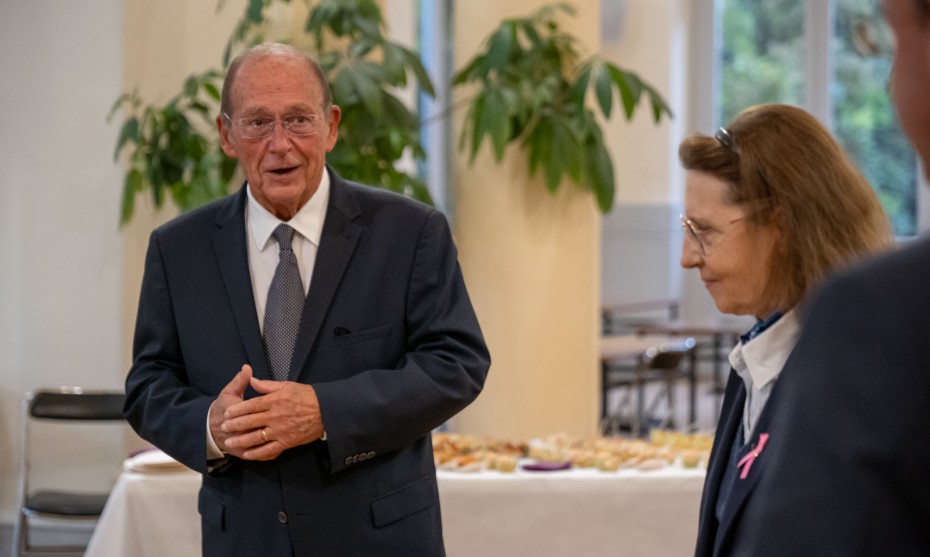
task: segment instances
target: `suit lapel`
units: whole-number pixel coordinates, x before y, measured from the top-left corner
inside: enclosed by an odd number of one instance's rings
[[[301,318],[301,323],[291,367],[290,380],[297,380],[307,362],[308,357],[317,337],[321,333],[320,328],[362,232],[362,227],[353,220],[361,213],[357,201],[342,179],[330,170],[331,182],[330,202],[327,211],[310,287]]]
[[[731,371],[726,389],[725,400],[733,400],[730,404],[722,409],[715,437],[715,448],[708,466],[700,513],[701,520],[698,544],[698,555],[711,555],[717,531],[723,526],[717,523],[716,511],[721,483],[727,466],[730,461],[730,455],[741,424],[741,420],[746,397],[746,390],[743,381],[736,373]],[[703,547],[705,551],[699,551]]]
[[[255,376],[262,379],[271,379],[265,358],[252,289],[248,260],[247,237],[245,227],[246,186],[243,186],[238,193],[230,197],[215,219],[216,229],[212,235],[212,241],[230,305],[248,358]]]
[[[748,499],[764,472],[767,463],[773,455],[767,454],[762,450],[753,462],[745,478],[737,478],[730,497],[730,501],[726,508],[727,512],[719,526],[724,540],[732,535],[730,529],[738,522],[737,518],[742,514]],[[746,442],[739,456],[741,458],[759,446],[761,433],[768,434],[772,414],[771,409],[778,406],[777,400],[778,386],[777,381],[750,437]]]

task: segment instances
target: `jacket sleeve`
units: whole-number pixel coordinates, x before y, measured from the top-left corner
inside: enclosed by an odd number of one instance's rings
[[[490,363],[490,358],[466,290],[448,224],[440,213],[432,210],[423,223],[410,269],[397,270],[408,274],[405,313],[405,352],[394,368],[365,370],[341,380],[314,384],[317,393],[328,438],[327,444],[332,472],[336,472],[351,464],[355,455],[372,456],[400,448],[425,435],[471,403],[482,389]]]
[[[191,385],[186,370],[171,300],[171,290],[166,273],[157,230],[151,234],[146,259],[133,345],[133,363],[126,380],[126,400],[124,411],[126,419],[138,434],[190,468],[206,473],[206,435],[207,413],[214,398]]]
[[[891,552],[897,555],[927,554],[930,538],[924,526],[930,518],[930,478],[925,465],[930,462],[930,420],[926,419],[930,388],[925,357],[927,328],[915,325],[926,321],[913,302],[879,281],[865,281],[855,274],[831,285],[809,306],[807,321],[791,362],[779,378],[782,402],[770,428],[769,448],[773,455],[770,470],[749,503],[733,554],[761,556],[804,555],[876,555]]]

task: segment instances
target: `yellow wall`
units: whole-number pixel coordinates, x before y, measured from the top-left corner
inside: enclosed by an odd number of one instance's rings
[[[467,283],[492,355],[492,367],[484,391],[477,401],[454,420],[457,431],[522,439],[558,432],[589,436],[596,431],[598,407],[599,216],[592,196],[565,182],[556,196],[549,195],[540,179],[528,179],[524,152],[510,151],[501,165],[495,163],[487,148],[470,166],[462,155],[455,162],[456,238]],[[526,15],[546,1],[506,2],[483,0],[463,3],[455,15],[455,67],[461,67],[503,18]],[[566,29],[587,41],[596,41],[599,12],[597,0],[574,1],[579,16],[564,19]],[[586,47],[596,52],[597,42],[587,42]],[[466,93],[458,90],[455,97],[460,100]]]
[[[677,203],[681,201],[681,174],[677,164],[677,148],[686,127],[686,104],[684,96],[685,62],[689,2],[678,0],[626,0],[619,24],[600,45],[600,53],[606,59],[628,70],[632,70],[662,93],[674,112],[674,118],[659,125],[654,125],[649,104],[644,102],[631,122],[615,116],[606,126],[606,135],[613,156],[617,186],[615,203],[622,205]]]

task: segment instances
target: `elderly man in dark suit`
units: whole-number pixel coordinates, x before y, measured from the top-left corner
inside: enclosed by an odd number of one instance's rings
[[[930,395],[930,239],[924,238],[890,255],[872,261],[831,281],[810,304],[799,341],[779,380],[783,402],[768,429],[768,443],[755,458],[760,464],[766,460],[767,470],[746,509],[743,530],[732,554],[743,556],[930,556]],[[884,0],[885,14],[897,41],[891,91],[903,128],[928,169],[930,159],[930,0]]]
[[[340,115],[319,66],[296,48],[266,44],[240,55],[228,68],[217,124],[225,153],[238,159],[248,181],[239,192],[178,218],[151,233],[136,327],[133,364],[127,379],[126,417],[140,435],[204,476],[199,499],[204,555],[278,556],[379,555],[436,556],[444,553],[430,431],[473,401],[483,386],[490,359],[464,285],[447,222],[439,212],[391,193],[345,181],[325,166],[325,155],[335,146]]]

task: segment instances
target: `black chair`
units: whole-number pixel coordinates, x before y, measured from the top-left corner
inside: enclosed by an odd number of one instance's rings
[[[602,361],[602,407],[601,432],[606,435],[628,431],[635,437],[647,436],[652,427],[674,427],[675,399],[675,386],[682,373],[682,360],[694,350],[695,341],[690,339],[674,345],[652,347],[639,356],[635,362],[606,359]],[[612,407],[609,403],[609,393],[614,390],[621,390],[619,403]],[[656,384],[659,390],[647,401],[646,386],[649,382]],[[661,417],[657,411],[663,401],[667,412]]]
[[[14,527],[13,548],[12,556],[19,557],[34,555],[83,555],[85,547],[74,545],[49,545],[35,546],[30,539],[30,526],[34,519],[50,524],[59,523],[95,523],[101,514],[109,493],[94,493],[83,490],[33,489],[31,475],[33,435],[33,422],[47,422],[70,427],[80,425],[89,426],[107,422],[112,424],[123,421],[122,409],[125,396],[122,392],[86,391],[77,387],[63,387],[58,389],[41,389],[30,392],[24,397],[23,436],[20,463],[19,490],[19,513]],[[55,455],[61,463],[67,462],[67,455]]]

